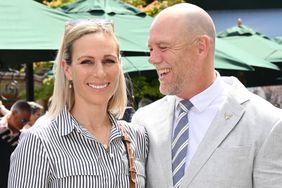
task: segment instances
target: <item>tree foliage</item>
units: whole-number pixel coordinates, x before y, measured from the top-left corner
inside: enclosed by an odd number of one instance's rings
[[[50,7],[55,8],[63,5],[66,4],[77,1],[75,0],[42,0],[40,1]]]
[[[175,4],[186,2],[183,0],[155,0],[151,3],[150,4],[146,4],[146,0],[123,0],[123,2],[130,4],[138,8],[146,13],[147,15],[154,16],[160,12],[162,10],[166,8]]]
[[[159,82],[157,78],[146,77],[141,75],[142,76],[135,76],[131,78],[133,83],[134,98],[137,104],[142,98],[148,98],[154,101],[162,97],[163,96],[159,91]]]

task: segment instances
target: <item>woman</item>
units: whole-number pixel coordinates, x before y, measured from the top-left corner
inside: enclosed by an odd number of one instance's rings
[[[66,24],[65,32],[62,44],[58,52],[53,95],[51,105],[46,115],[38,120],[35,126],[25,133],[11,158],[11,164],[9,178],[9,187],[51,187],[113,187],[124,188],[129,187],[129,164],[126,147],[122,140],[122,134],[120,124],[116,119],[122,117],[126,103],[126,96],[125,83],[121,65],[119,46],[113,30],[113,24],[107,21],[87,20],[76,20]],[[148,149],[148,139],[144,128],[135,125],[129,126],[125,123],[124,127],[130,138],[137,175],[136,187],[145,187],[145,165]]]

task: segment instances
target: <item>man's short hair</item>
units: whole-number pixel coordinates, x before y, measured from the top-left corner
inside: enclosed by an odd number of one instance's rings
[[[29,105],[27,101],[21,100],[16,101],[13,105],[12,104],[11,111],[15,110],[24,111],[30,113],[31,113],[32,109],[30,105]]]
[[[37,103],[32,101],[28,101],[29,106],[30,104],[31,110],[31,114],[33,114],[39,111],[43,110],[43,106]]]

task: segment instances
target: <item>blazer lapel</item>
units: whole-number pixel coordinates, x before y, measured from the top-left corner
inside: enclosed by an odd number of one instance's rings
[[[174,115],[175,98],[171,96],[167,96],[165,101],[164,102],[159,108],[163,109],[159,113],[159,117],[154,117],[156,121],[153,125],[151,125],[156,127],[155,131],[157,131],[157,141],[158,145],[155,147],[159,149],[153,149],[151,150],[156,152],[155,155],[158,156],[159,162],[159,164],[162,168],[162,172],[158,173],[163,173],[163,177],[172,177],[171,162],[171,138]],[[166,183],[170,187],[173,185],[172,180],[172,178],[168,178]]]
[[[191,162],[185,174],[182,185],[181,184],[180,188],[186,188],[191,183],[193,179],[199,172],[203,165],[205,164],[216,149],[237,124],[244,112],[244,109],[239,102],[235,100],[234,96],[227,98],[227,102],[223,106],[223,107],[217,114],[206,134],[193,157]]]

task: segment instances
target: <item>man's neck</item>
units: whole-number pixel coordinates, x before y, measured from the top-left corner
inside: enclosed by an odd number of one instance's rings
[[[8,123],[8,128],[9,128],[13,135],[19,133],[20,131],[9,124]]]
[[[20,132],[17,128],[12,125],[11,121],[11,117],[7,117],[7,127],[11,130],[12,134],[16,134]]]

